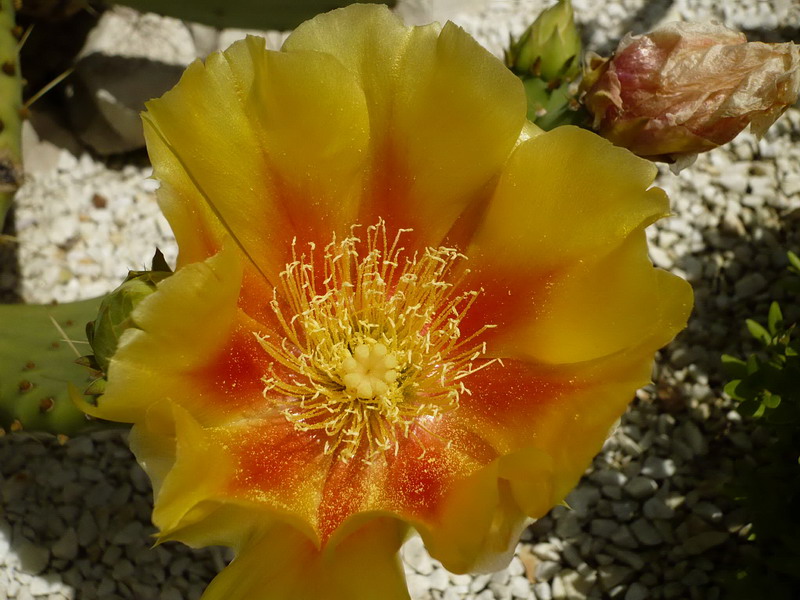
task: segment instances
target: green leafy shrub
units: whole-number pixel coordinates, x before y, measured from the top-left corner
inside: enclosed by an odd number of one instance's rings
[[[745,509],[752,524],[750,536],[753,546],[746,565],[736,576],[731,588],[733,598],[788,600],[800,597],[800,337],[795,323],[786,324],[778,302],[772,302],[765,326],[753,320],[747,319],[748,330],[761,344],[761,349],[744,360],[730,356],[723,356],[724,366],[732,379],[725,388],[726,393],[739,402],[738,410],[742,415],[754,417],[769,435],[770,442],[755,451],[753,466],[744,465],[733,487],[734,495]],[[796,275],[800,273],[800,257],[789,252],[790,268]],[[797,292],[800,281],[796,276],[789,284]]]

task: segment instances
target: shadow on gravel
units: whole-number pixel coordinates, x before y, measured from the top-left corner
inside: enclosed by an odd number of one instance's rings
[[[150,484],[126,447],[124,436],[117,432],[102,432],[70,440],[63,445],[51,437],[35,438],[26,434],[7,435],[0,439],[0,545],[8,537],[12,554],[0,553],[0,571],[13,574],[16,570],[35,575],[51,584],[51,593],[56,592],[60,583],[75,589],[74,600],[120,600],[127,597],[142,600],[197,600],[211,576],[223,567],[220,548],[194,550],[173,542],[153,548],[155,529],[149,524],[152,505]]]
[[[18,244],[16,240],[15,213],[13,206],[7,215],[0,237],[0,304],[18,303],[22,301],[20,293],[21,281],[20,268],[18,254]]]
[[[796,26],[793,27],[785,26],[774,29],[742,29],[742,31],[747,37],[748,41],[759,41],[767,43],[772,43],[791,42],[800,43],[800,27]]]
[[[800,320],[800,304],[785,283],[793,276],[788,270],[787,250],[800,251],[800,229],[795,197],[795,208],[779,208],[769,200],[782,193],[780,176],[768,170],[776,165],[773,159],[762,161],[756,152],[740,192],[725,191],[713,177],[710,185],[720,187],[719,193],[728,198],[724,214],[704,225],[694,222],[694,231],[701,235],[700,250],[687,252],[676,259],[675,266],[685,272],[695,291],[695,307],[687,328],[665,351],[654,393],[657,407],[681,422],[690,416],[701,428],[709,450],[683,469],[693,477],[692,487],[700,499],[720,509],[719,522],[731,535],[726,542],[700,553],[697,557],[714,562],[715,570],[711,578],[724,585],[735,578],[735,572],[751,563],[755,547],[747,540],[750,516],[734,501],[732,486],[739,484],[750,468],[759,468],[758,458],[771,440],[757,420],[739,417],[735,412],[736,402],[726,398],[722,391],[729,378],[722,369],[721,356],[727,354],[743,358],[760,348],[746,328],[745,319],[751,318],[765,325],[771,301],[779,301],[787,324]],[[767,179],[776,187],[768,192],[756,189]],[[796,129],[791,132],[792,138],[800,134]],[[677,475],[682,471],[679,463]]]
[[[622,23],[621,30],[627,32],[631,32],[636,35],[648,32],[654,28],[664,17],[669,11],[674,3],[674,0],[652,0],[646,3],[635,13],[634,13]],[[615,50],[619,40],[609,40],[607,43],[593,49],[602,56],[608,56]]]

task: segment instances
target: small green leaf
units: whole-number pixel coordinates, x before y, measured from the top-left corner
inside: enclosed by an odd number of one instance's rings
[[[747,371],[747,375],[751,375],[757,372],[760,368],[761,364],[757,356],[752,354],[748,356],[746,363]]]
[[[781,401],[781,396],[776,394],[771,394],[770,392],[766,391],[764,395],[763,403],[767,408],[774,409],[780,405]]]
[[[769,331],[774,337],[783,327],[783,319],[782,312],[779,305],[776,301],[773,301],[770,306],[768,316],[768,325]]]
[[[734,356],[725,354],[721,358],[723,368],[726,374],[732,379],[740,379],[747,375],[747,369],[746,362]]]
[[[757,322],[751,319],[747,319],[746,324],[749,331],[752,336],[766,344],[769,344],[771,337],[769,332],[761,325]]]
[[[797,271],[800,272],[800,257],[792,251],[788,251],[787,256],[791,266]]]
[[[742,381],[740,380],[734,380],[727,383],[724,387],[724,393],[725,393],[732,398],[739,400],[745,400],[737,393],[737,389]]]

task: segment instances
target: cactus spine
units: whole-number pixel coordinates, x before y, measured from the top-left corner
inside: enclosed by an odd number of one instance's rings
[[[76,359],[90,351],[85,341],[85,325],[96,317],[101,298],[58,305],[0,305],[0,433],[20,431],[40,431],[71,436],[89,429],[108,426],[103,423],[89,420],[74,404],[69,394],[70,383],[82,393],[93,379],[89,371],[76,363]]]
[[[21,146],[22,79],[20,73],[18,55],[18,43],[13,0],[0,0],[0,228],[16,191],[22,183]]]

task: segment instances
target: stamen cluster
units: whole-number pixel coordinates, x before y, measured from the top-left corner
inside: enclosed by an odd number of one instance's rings
[[[397,450],[400,437],[415,436],[415,427],[425,430],[433,418],[458,407],[460,394],[469,393],[462,379],[486,365],[473,363],[485,352],[485,345],[477,340],[490,325],[463,337],[459,326],[478,295],[478,291],[458,291],[467,270],[455,268],[466,257],[451,247],[427,248],[408,257],[400,243],[405,230],[399,230],[390,243],[384,221],[367,228],[363,239],[356,236],[356,226],[348,237],[338,242],[335,236],[322,252],[322,260],[317,265],[314,245],[298,257],[295,241],[292,247],[292,260],[281,274],[281,284],[270,304],[281,327],[281,336],[257,336],[262,347],[274,360],[272,371],[263,377],[266,398],[277,402],[282,414],[300,431],[317,431],[327,435],[324,451],[346,462],[356,457],[368,463],[389,449]]]

